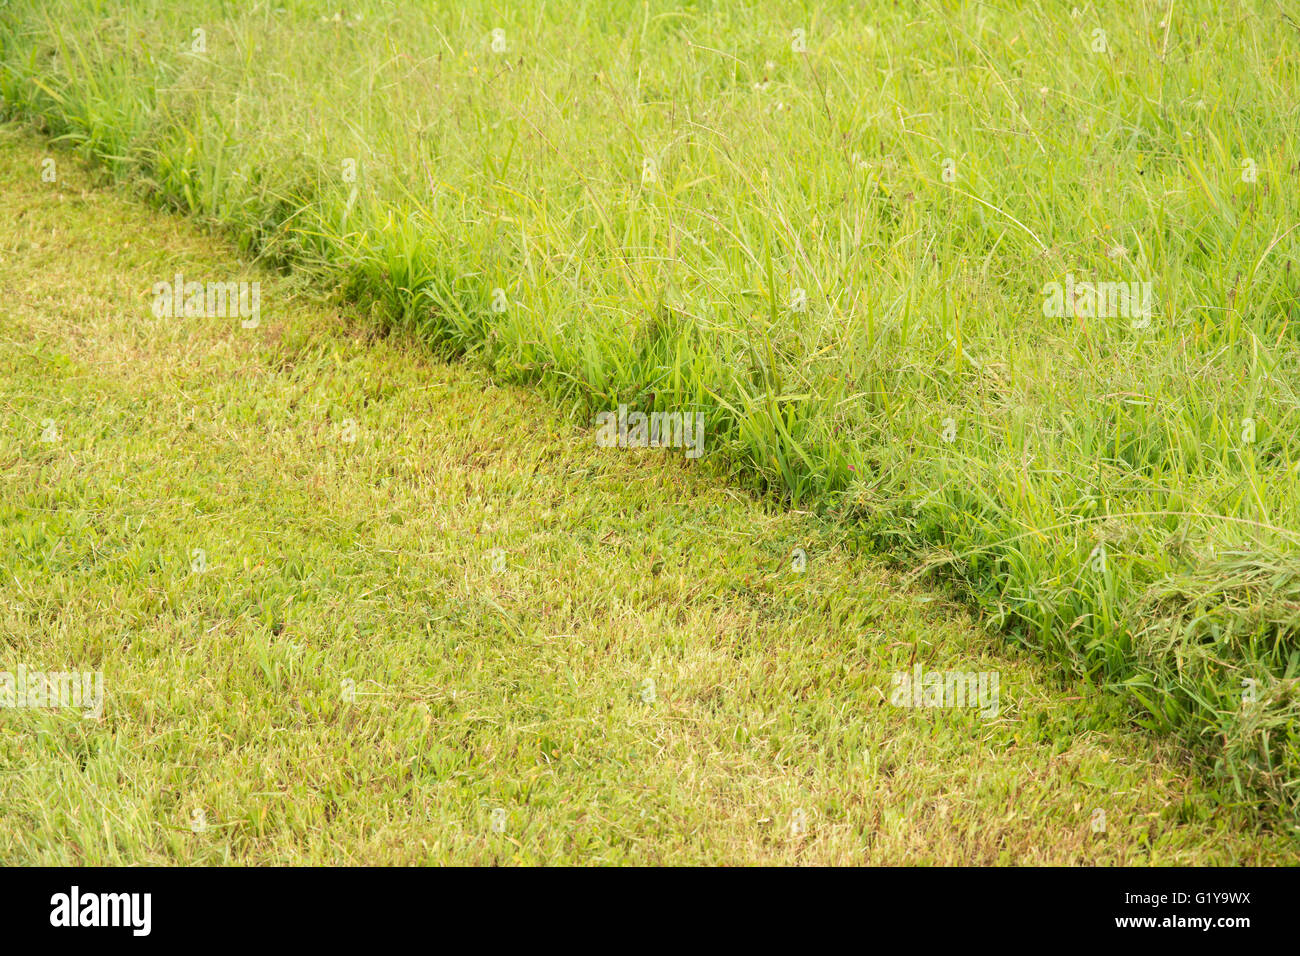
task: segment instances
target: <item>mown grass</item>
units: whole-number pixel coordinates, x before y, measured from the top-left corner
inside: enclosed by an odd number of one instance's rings
[[[1233,3],[901,3],[896,5],[592,3],[505,6],[473,1],[437,10],[369,0],[336,14],[293,0],[238,11],[212,3],[11,2],[0,14],[0,90],[10,109],[144,185],[160,201],[224,226],[265,259],[308,269],[452,354],[472,354],[501,376],[542,385],[585,418],[621,403],[707,413],[709,452],[747,483],[841,518],[924,573],[947,573],[1007,632],[1124,701],[1147,727],[1189,739],[1241,795],[1264,795],[1293,820],[1300,806],[1297,618],[1300,452],[1296,431],[1297,149],[1300,25],[1276,0]],[[1091,282],[1151,281],[1156,304],[1150,322],[1044,315],[1043,287],[1070,274]]]
[[[1009,650],[944,596],[914,588],[845,539],[841,525],[734,493],[673,453],[602,449],[537,395],[496,384],[479,368],[438,363],[412,335],[376,336],[367,317],[319,304],[295,283],[244,264],[189,224],[91,187],[84,169],[59,153],[57,182],[40,181],[42,152],[0,127],[0,282],[6,291],[0,370],[0,671],[102,669],[107,699],[98,720],[71,711],[0,708],[0,861],[11,864],[274,863],[918,863],[1275,864],[1294,858],[1295,836],[1265,828],[1230,793],[1199,782],[1183,751],[1122,729],[1122,710],[1028,653]],[[166,319],[150,312],[158,269],[261,280],[266,308],[256,330],[233,319]],[[1001,672],[1000,712],[890,707],[891,675],[917,660],[929,668]],[[789,561],[795,546],[810,557],[802,574]]]

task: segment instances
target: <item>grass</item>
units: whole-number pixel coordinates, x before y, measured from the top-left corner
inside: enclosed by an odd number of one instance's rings
[[[366,315],[318,301],[298,281],[237,262],[219,240],[95,185],[81,163],[57,153],[58,182],[41,182],[42,150],[9,127],[0,128],[0,282],[9,292],[0,361],[0,595],[1,669],[102,669],[107,699],[99,720],[62,710],[0,709],[0,860],[7,864],[608,863],[920,863],[1273,864],[1294,859],[1295,837],[1261,824],[1249,807],[1197,777],[1185,749],[1126,730],[1123,709],[1026,652],[1007,647],[943,594],[910,586],[833,522],[734,492],[676,452],[600,448],[541,398],[466,364],[443,364],[408,332],[377,335]],[[266,309],[256,330],[233,319],[161,319],[150,312],[152,283],[173,272],[260,280]],[[932,669],[1000,672],[1000,710],[993,720],[965,710],[890,707],[891,676],[917,661]],[[801,574],[789,559],[796,546],[809,556]]]
[[[1125,706],[1139,724],[1191,746],[1217,782],[1293,824],[1300,816],[1300,650],[1294,598],[1300,587],[1300,454],[1296,393],[1300,196],[1296,193],[1300,23],[1279,0],[999,4],[975,3],[671,5],[667,2],[425,6],[366,0],[334,15],[296,0],[253,6],[17,0],[0,9],[0,91],[11,112],[102,163],[158,202],[226,228],[245,250],[371,307],[377,328],[403,327],[448,356],[470,356],[503,380],[538,385],[581,423],[616,405],[705,413],[709,460],[744,485],[827,517],[907,568],[910,580],[946,578],[999,630]],[[1151,283],[1152,315],[1047,314],[1044,289],[1065,281]]]

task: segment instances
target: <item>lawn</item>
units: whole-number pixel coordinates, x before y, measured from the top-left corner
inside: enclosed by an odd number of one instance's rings
[[[499,383],[533,386],[560,421],[593,440],[599,415],[620,408],[704,417],[703,475],[820,522],[846,547],[888,558],[899,589],[930,588],[961,604],[1006,655],[1028,651],[1103,712],[1190,756],[1201,784],[1284,830],[1300,821],[1300,450],[1296,396],[1300,220],[1300,18],[1276,0],[1099,3],[687,4],[640,2],[415,5],[367,0],[334,10],[296,0],[234,8],[229,4],[14,0],[0,9],[0,91],[7,113],[92,160],[141,197],[220,229],[241,253],[364,314],[366,325],[444,359],[464,359]],[[155,261],[146,288],[178,271]],[[663,506],[699,507],[662,490]]]
[[[853,544],[839,524],[737,493],[672,450],[603,448],[542,399],[468,365],[437,362],[410,333],[376,334],[368,316],[312,297],[296,280],[261,271],[191,225],[99,188],[74,157],[50,153],[8,128],[0,129],[0,284],[6,300],[0,367],[0,626],[5,636],[0,670],[98,671],[105,691],[100,711],[0,707],[0,861],[8,864],[275,863],[1279,863],[1294,854],[1294,838],[1264,825],[1230,793],[1199,781],[1184,749],[1127,730],[1122,714],[1029,653],[1007,648],[946,595],[918,588]],[[154,317],[151,286],[176,272],[260,281],[264,310],[255,330],[234,319]],[[892,707],[893,676],[924,668],[999,674],[997,711]],[[57,181],[39,175],[53,157]]]

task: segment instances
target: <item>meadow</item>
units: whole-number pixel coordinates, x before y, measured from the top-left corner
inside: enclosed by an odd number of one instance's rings
[[[6,113],[99,163],[152,201],[224,230],[249,255],[359,303],[376,327],[414,336],[440,357],[470,359],[504,382],[533,385],[581,425],[619,406],[706,416],[704,466],[793,509],[815,512],[860,546],[891,557],[910,584],[951,586],[1004,642],[1032,650],[1151,732],[1190,747],[1209,777],[1292,826],[1300,813],[1300,512],[1296,390],[1300,220],[1300,18],[1280,0],[1071,3],[463,3],[189,3],[14,0],[0,8],[0,90]]]

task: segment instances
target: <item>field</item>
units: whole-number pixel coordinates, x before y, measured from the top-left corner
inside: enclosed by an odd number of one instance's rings
[[[920,640],[950,650],[961,670],[1028,668],[1045,689],[1014,728],[976,721],[926,758],[980,780],[965,733],[1004,734],[1070,755],[1077,726],[1149,756],[1148,781],[1188,772],[1177,800],[1154,799],[1158,855],[1239,859],[1293,839],[1300,817],[1300,439],[1297,435],[1300,17],[1281,2],[1208,3],[574,4],[251,4],[15,0],[0,8],[0,90],[6,114],[52,139],[61,176],[73,149],[140,197],[213,227],[265,272],[262,323],[284,340],[236,347],[227,328],[203,388],[252,389],[260,368],[304,378],[243,397],[228,437],[212,407],[189,418],[208,438],[149,479],[154,511],[197,524],[142,544],[112,538],[104,489],[78,487],[42,502],[26,434],[6,433],[8,578],[42,581],[46,615],[7,627],[28,651],[62,601],[89,601],[64,635],[82,640],[121,588],[121,617],[83,648],[99,657],[146,629],[155,655],[200,653],[235,662],[260,645],[259,694],[321,665],[284,656],[299,608],[339,655],[372,653],[376,680],[439,726],[438,674],[459,648],[487,669],[481,693],[498,703],[547,674],[534,714],[481,708],[477,719],[505,736],[473,759],[522,762],[494,786],[519,788],[564,753],[582,767],[575,724],[554,730],[560,675],[598,723],[629,707],[655,653],[699,695],[663,779],[683,782],[672,831],[692,833],[680,860],[790,859],[748,830],[730,846],[724,805],[785,825],[797,791],[775,764],[814,775],[824,844],[802,858],[849,863],[899,804],[885,799],[877,819],[846,810],[849,751],[820,750],[838,736],[799,707],[830,717],[884,698]],[[150,360],[155,349],[193,347],[150,314],[151,287],[176,275],[227,280],[244,274],[214,260],[181,268],[161,242],[133,267],[119,325],[102,333],[146,366],[122,376],[119,411],[97,422],[119,470],[168,448],[194,400]],[[704,458],[596,448],[596,416],[617,407],[704,415]],[[485,605],[483,511],[515,497],[527,547],[567,548]],[[906,827],[875,858],[899,863],[920,846],[941,862],[1093,858],[1074,839],[1034,836],[945,850]],[[215,514],[232,535],[224,566],[253,577],[203,597],[173,594],[176,563]],[[460,791],[465,750],[430,728],[427,810],[467,822],[492,802],[492,788]],[[272,826],[244,793],[227,858],[293,858],[287,841],[347,803],[331,782],[308,824]],[[505,456],[499,486],[464,496],[474,457],[445,462],[416,498],[384,482],[477,441]],[[411,422],[367,422],[355,403],[446,387],[442,445]],[[798,740],[726,770],[691,763],[734,744],[754,709]],[[95,398],[26,353],[5,374],[94,416]],[[594,581],[623,570],[643,598],[672,581],[702,644],[672,637],[670,607],[636,602]],[[457,558],[435,561],[426,536],[383,549],[433,497]],[[675,859],[638,824],[593,852],[600,859]],[[167,853],[129,823],[86,854]],[[109,360],[68,329],[41,333],[97,376]],[[209,454],[229,437],[263,462],[265,487]],[[758,627],[764,650],[717,647],[719,614]],[[371,558],[353,572],[312,551],[356,540]],[[368,621],[359,595],[396,592],[422,593]],[[556,860],[561,829],[519,846],[520,859]],[[608,524],[638,560],[622,567],[600,557]],[[420,578],[453,565],[455,581],[405,581],[401,555],[419,555]],[[982,792],[952,818],[989,822],[998,802]],[[512,662],[470,638],[494,633],[537,664]],[[583,482],[529,491],[543,462]],[[202,468],[225,468],[206,502],[168,503],[180,490],[202,499]],[[1092,808],[1034,774],[1047,806]],[[359,429],[346,460],[325,436],[345,419]],[[284,423],[285,402],[310,407],[315,436]],[[182,672],[235,708],[199,659]],[[144,433],[132,388],[160,390]],[[806,576],[782,577],[795,546],[814,554]],[[306,461],[276,460],[279,428],[289,448],[316,442]],[[746,680],[687,675],[751,660]],[[495,406],[486,382],[540,393]],[[748,772],[775,781],[767,804],[738,781]],[[324,293],[347,321],[297,311]],[[571,615],[630,628],[584,635]],[[355,501],[302,487],[346,480]],[[5,333],[30,350],[38,320]],[[1105,784],[1136,806],[1142,786]],[[161,703],[138,691],[136,721]],[[741,790],[703,798],[704,780]],[[350,581],[333,600],[327,570]],[[689,800],[704,819],[681,829]]]

